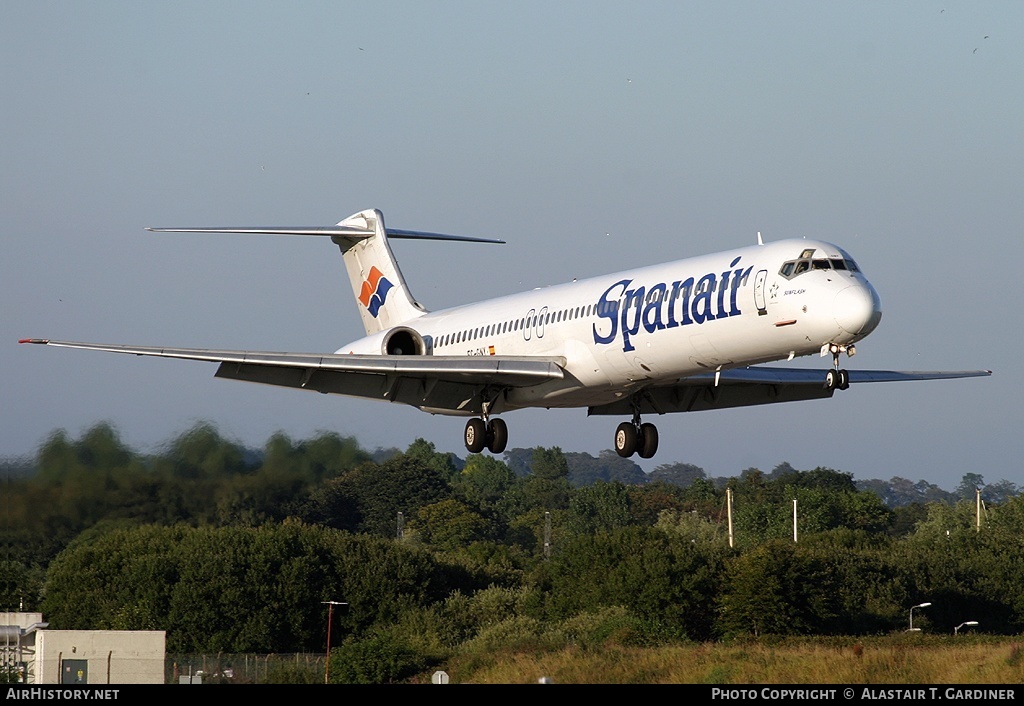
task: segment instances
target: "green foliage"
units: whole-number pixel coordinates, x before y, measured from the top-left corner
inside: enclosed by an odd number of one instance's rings
[[[426,660],[397,636],[386,630],[371,634],[361,639],[349,638],[339,647],[330,651],[330,683],[353,684],[384,684],[395,683],[426,668]]]
[[[548,510],[565,509],[568,504],[570,486],[568,480],[568,464],[560,448],[554,447],[549,449],[538,447],[533,450],[531,462],[531,473],[526,479],[523,487],[527,503],[532,507]]]
[[[639,485],[648,482],[648,478],[641,468],[632,460],[620,457],[613,449],[605,449],[596,457],[586,453],[574,452],[564,454],[568,470],[567,479],[573,488],[585,487],[598,482],[618,482],[628,485]]]
[[[678,462],[676,463],[659,465],[650,473],[650,480],[674,484],[684,488],[692,485],[695,481],[707,478],[704,469],[692,464]]]
[[[395,537],[397,533],[397,518],[399,511],[409,518],[415,515],[419,508],[449,498],[453,494],[445,473],[415,456],[401,453],[380,464],[368,462],[346,473],[338,479],[339,489],[353,501],[358,510],[358,531],[381,537]]]
[[[334,620],[345,633],[361,633],[380,621],[393,621],[409,606],[426,605],[443,595],[438,567],[428,554],[391,542],[292,523],[254,528],[167,528],[152,526],[115,530],[69,547],[50,567],[44,609],[52,626],[61,629],[167,629],[169,651],[295,651],[321,648],[326,634],[323,600],[344,600],[350,608]]]
[[[452,486],[467,502],[480,508],[485,511],[495,511],[508,491],[516,484],[516,476],[506,464],[490,456],[479,454],[475,454],[470,456],[461,472],[452,478]]]
[[[699,640],[710,639],[715,631],[715,617],[724,577],[724,551],[711,547],[699,547],[687,540],[681,541],[653,528],[629,527],[607,533],[573,538],[558,550],[552,560],[539,569],[537,579],[545,592],[551,618],[562,619],[583,610],[599,607],[625,606],[643,621],[661,625],[665,634]]]
[[[440,549],[453,549],[470,544],[485,537],[488,527],[485,519],[462,502],[448,498],[432,504],[420,507],[417,512],[415,522],[412,527],[420,533],[423,541]]]
[[[723,597],[721,627],[728,634],[778,635],[809,634],[829,634],[835,630],[841,610],[839,577],[828,559],[803,550],[799,545],[773,540],[763,544],[733,559],[730,563],[727,591]]]
[[[202,422],[150,457],[126,448],[111,425],[99,424],[75,439],[56,431],[38,451],[35,474],[16,473],[5,483],[4,561],[0,563],[1,609],[43,610],[54,629],[167,629],[169,649],[197,651],[323,651],[326,643],[326,599],[347,602],[334,613],[332,644],[352,653],[353,665],[344,680],[379,683],[401,680],[454,650],[561,648],[597,651],[604,646],[757,634],[869,634],[905,630],[909,605],[932,602],[914,621],[927,632],[947,633],[965,620],[978,620],[985,632],[1015,634],[1024,631],[1024,505],[1011,482],[984,486],[980,527],[973,495],[957,506],[930,483],[899,480],[854,484],[851,475],[822,467],[805,472],[781,463],[768,475],[753,467],[731,480],[736,549],[729,548],[723,479],[710,479],[698,467],[675,463],[631,484],[633,462],[611,455],[564,454],[558,447],[511,450],[504,461],[474,454],[465,463],[419,438],[405,451],[368,455],[353,439],[326,432],[306,441],[275,433],[261,451],[248,451]],[[406,542],[395,541],[398,512],[406,518]],[[278,681],[310,679],[307,671],[274,676]],[[797,508],[799,542],[793,543],[793,500]],[[966,474],[962,492],[983,480]]]
[[[591,486],[577,489],[571,496],[565,522],[568,532],[578,534],[591,534],[601,531],[609,531],[633,524],[631,508],[632,497],[625,486],[618,482],[611,483],[599,482]]]

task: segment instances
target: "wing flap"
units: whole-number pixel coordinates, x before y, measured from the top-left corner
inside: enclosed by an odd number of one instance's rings
[[[750,367],[722,370],[719,374],[719,384],[753,384],[757,383],[770,384],[817,385],[823,384],[825,371],[821,369],[793,368],[776,368],[765,366],[754,366]],[[989,370],[937,371],[911,371],[867,370],[849,369],[849,383],[880,382],[892,382],[922,380],[952,379],[987,376],[993,373]],[[682,379],[675,384],[688,385],[703,385],[709,382],[714,383],[716,373],[710,372]]]
[[[142,346],[34,339],[23,339],[22,343],[33,343],[61,347],[221,363],[216,376],[293,387],[297,387],[358,396],[381,396],[349,392],[347,385],[377,389],[379,381],[370,380],[357,385],[358,377],[399,378],[419,379],[425,385],[433,381],[447,381],[474,386],[493,385],[508,387],[529,386],[563,378],[566,361],[561,357],[463,356],[408,356],[298,353],[237,350]]]

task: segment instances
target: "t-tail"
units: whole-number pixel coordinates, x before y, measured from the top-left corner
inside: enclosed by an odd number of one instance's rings
[[[428,311],[412,297],[389,244],[389,238],[397,238],[498,243],[505,241],[408,230],[386,229],[382,213],[375,209],[368,209],[352,215],[332,227],[251,227],[185,228],[146,228],[155,232],[190,232],[328,236],[340,248],[360,316],[367,335],[405,323],[424,315]]]

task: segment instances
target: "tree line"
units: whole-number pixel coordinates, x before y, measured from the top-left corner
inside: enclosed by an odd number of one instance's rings
[[[768,473],[748,468],[733,478],[712,478],[696,465],[666,464],[649,474],[612,453],[594,457],[553,448],[511,449],[502,460],[485,454],[461,459],[417,438],[406,450],[365,450],[352,438],[327,432],[299,442],[277,433],[257,452],[226,439],[210,424],[200,423],[150,455],[129,449],[110,425],[98,424],[75,440],[62,431],[54,432],[29,464],[8,465],[4,483],[0,610],[41,611],[53,629],[166,629],[169,652],[323,652],[326,636],[326,600],[346,603],[334,614],[339,680],[381,679],[381,674],[352,674],[357,665],[391,665],[388,678],[443,658],[461,646],[492,640],[539,640],[554,633],[576,645],[607,638],[640,644],[727,639],[745,635],[864,635],[904,630],[909,606],[930,602],[914,619],[923,630],[949,632],[968,619],[992,634],[1017,634],[1024,628],[1024,502],[1008,481],[986,486],[980,474],[966,473],[960,487],[949,493],[924,482],[854,482],[850,474],[823,467],[801,472],[783,463]]]

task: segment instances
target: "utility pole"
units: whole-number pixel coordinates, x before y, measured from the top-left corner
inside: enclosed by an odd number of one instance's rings
[[[329,606],[327,633],[327,648],[325,664],[325,674],[324,683],[329,684],[329,663],[330,655],[331,631],[333,620],[333,611],[334,605],[348,605],[344,602],[328,601],[321,602]]]
[[[731,488],[727,488],[727,507],[728,529],[729,544],[730,548],[734,547],[733,525],[732,518],[732,492]]]
[[[545,559],[550,559],[551,543],[551,515],[550,511],[546,511],[545,514],[544,543],[544,553]]]
[[[981,508],[980,488],[976,488],[976,532],[980,532]]]

